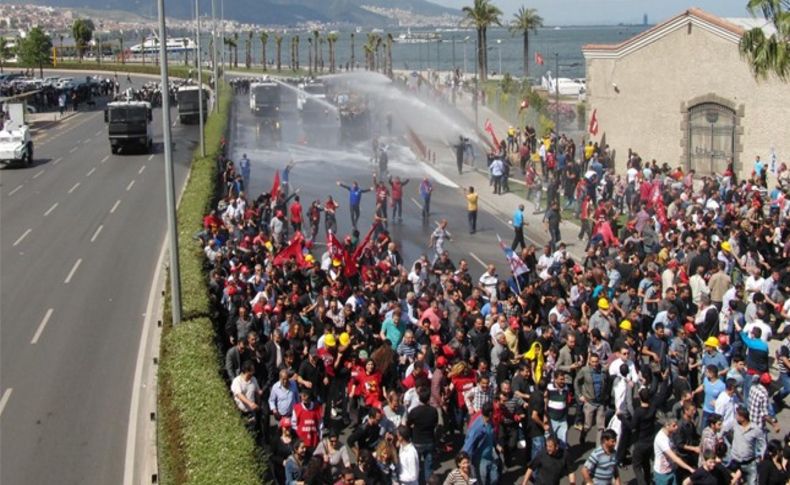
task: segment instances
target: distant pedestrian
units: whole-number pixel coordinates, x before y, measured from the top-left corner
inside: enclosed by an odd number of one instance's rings
[[[546,223],[550,237],[550,244],[552,253],[555,250],[557,245],[561,240],[560,228],[561,216],[559,208],[559,204],[555,201],[550,206],[544,215],[544,222]]]
[[[505,172],[504,162],[497,156],[493,160],[489,168],[491,177],[493,184],[494,188],[493,193],[498,195],[502,193],[503,189],[502,178]]]
[[[470,456],[478,478],[481,485],[491,485],[499,483],[498,453],[494,427],[492,422],[493,406],[490,402],[482,406],[480,415],[472,420],[467,432],[462,450]]]
[[[432,184],[429,178],[425,177],[421,183],[419,187],[419,191],[423,202],[422,213],[423,220],[426,222],[430,214],[430,205],[433,188]]]
[[[402,222],[402,209],[403,187],[407,185],[410,179],[401,180],[397,175],[394,179],[390,176],[389,181],[391,187],[392,205],[392,217],[393,223],[396,219],[396,214],[398,222]]]
[[[452,236],[446,228],[448,224],[447,220],[443,219],[432,233],[430,238],[429,245],[434,248],[435,253],[433,261],[435,263],[445,251],[444,245],[446,240],[452,240]]]
[[[243,182],[243,187],[245,192],[248,193],[250,192],[250,185],[251,165],[246,153],[244,153],[239,163],[239,165]]]
[[[517,209],[514,213],[511,223],[514,230],[514,238],[511,247],[511,249],[515,251],[520,245],[522,249],[526,248],[523,231],[526,224],[524,221],[524,204],[519,204]]]
[[[362,194],[369,192],[374,188],[362,189],[355,179],[350,186],[344,184],[337,180],[337,185],[349,191],[349,202],[352,226],[355,229],[357,229],[357,225],[360,215],[360,203]]]
[[[475,191],[474,187],[470,186],[466,195],[468,216],[469,230],[470,234],[475,234],[476,232],[477,219],[478,203],[478,195]]]

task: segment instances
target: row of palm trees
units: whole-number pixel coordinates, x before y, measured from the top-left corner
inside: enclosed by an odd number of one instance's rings
[[[306,35],[309,46],[307,68],[310,74],[327,71],[334,74],[343,65],[339,63],[336,54],[336,44],[339,39],[338,32],[333,32],[323,35],[317,29]],[[392,52],[393,38],[392,34],[383,35],[376,33],[369,33],[362,48],[365,56],[365,69],[383,72],[388,75],[392,75]],[[274,65],[277,72],[281,72],[283,68],[283,59],[282,52],[284,37],[280,32],[271,33],[265,31],[258,33],[257,39],[261,45],[261,61],[264,71],[268,70],[267,48],[271,39],[275,42],[275,60]],[[228,62],[233,67],[238,67],[239,49],[241,35],[236,31],[230,36],[226,37],[224,41]],[[301,69],[300,52],[301,35],[293,35],[290,40],[290,60],[288,68],[293,71]],[[255,34],[252,30],[242,36],[245,51],[244,62],[245,67],[250,68],[253,62],[252,50]],[[356,35],[353,31],[350,35],[351,41],[350,62],[345,65],[353,70],[356,66]],[[324,57],[325,49],[327,56],[327,63]]]

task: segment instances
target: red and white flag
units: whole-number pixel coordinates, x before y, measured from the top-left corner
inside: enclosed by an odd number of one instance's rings
[[[536,52],[534,58],[536,66],[537,65],[543,65],[544,63],[544,59],[542,55],[540,53]]]
[[[499,141],[495,133],[493,125],[489,118],[485,120],[484,127],[485,131],[489,133],[491,137],[493,142],[493,147],[496,151],[499,147]]]
[[[589,124],[588,130],[593,136],[597,135],[599,128],[597,117],[597,110],[594,110],[591,117]]]
[[[520,104],[519,111],[519,113],[523,110],[528,108],[529,107],[529,103],[528,99],[524,98]]]
[[[280,175],[279,170],[276,170],[275,172],[272,189],[270,191],[270,195],[272,200],[275,200],[279,194],[280,188]]]

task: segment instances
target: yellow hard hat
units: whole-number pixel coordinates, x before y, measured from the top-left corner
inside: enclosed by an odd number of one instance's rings
[[[730,241],[725,241],[721,243],[721,249],[726,252],[731,252],[732,248],[730,243],[728,242]]]
[[[608,310],[609,308],[609,303],[607,299],[605,298],[600,298],[597,304],[599,309]]]
[[[632,330],[632,323],[628,320],[624,320],[619,324],[619,328],[623,330],[630,331]]]
[[[341,346],[347,346],[350,342],[350,337],[348,333],[346,332],[341,333],[341,334],[339,338],[339,342]]]
[[[713,336],[709,336],[704,342],[705,346],[713,347],[714,348],[718,348],[719,346],[719,339]]]
[[[332,260],[332,264],[334,267],[338,267],[341,266],[341,260],[336,258]]]
[[[313,263],[314,262],[314,258],[312,254],[307,254],[304,258],[305,262],[309,263]]]
[[[324,343],[326,347],[334,347],[336,344],[336,340],[334,335],[330,334],[327,334],[324,339]]]

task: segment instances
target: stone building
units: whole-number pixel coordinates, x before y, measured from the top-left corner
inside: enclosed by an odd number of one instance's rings
[[[741,57],[738,46],[740,38],[745,30],[758,25],[771,34],[773,26],[760,19],[726,19],[692,8],[620,44],[608,45],[587,45],[583,47],[587,76],[588,122],[595,109],[599,130],[593,140],[608,144],[616,153],[616,171],[624,172],[627,149],[632,148],[644,159],[695,170],[698,174],[721,173],[731,158],[739,177],[750,176],[756,155],[769,164],[774,154],[777,164],[790,162],[790,85],[770,76],[767,80],[755,80],[747,62]]]

